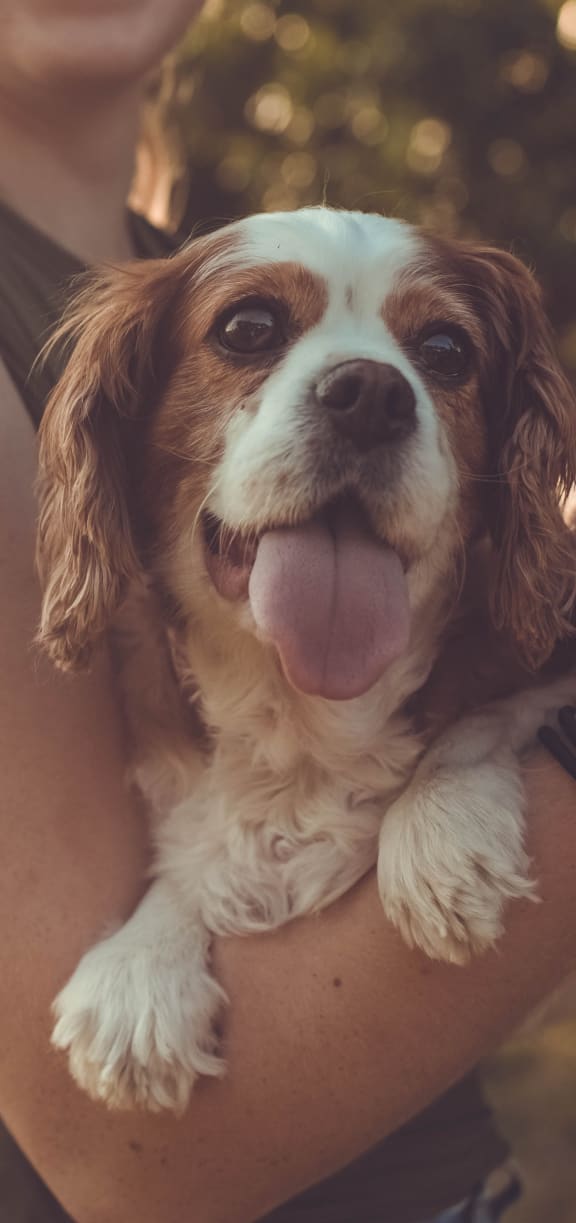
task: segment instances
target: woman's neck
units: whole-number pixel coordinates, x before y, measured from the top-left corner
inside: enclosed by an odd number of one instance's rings
[[[35,107],[32,113],[0,93],[0,198],[59,243],[86,263],[127,258],[133,254],[126,219],[126,201],[132,177],[142,92],[139,85],[119,94],[91,99],[84,97],[76,107],[73,99],[51,100],[50,108]]]

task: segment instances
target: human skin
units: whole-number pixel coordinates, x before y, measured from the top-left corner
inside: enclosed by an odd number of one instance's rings
[[[434,964],[407,949],[384,920],[372,877],[320,918],[297,923],[271,936],[216,943],[216,968],[232,999],[225,1035],[230,1071],[222,1084],[201,1085],[184,1120],[108,1113],[77,1092],[62,1058],[49,1049],[50,1003],[86,948],[109,923],[128,915],[141,893],[147,857],[144,823],[123,784],[124,742],[104,659],[90,676],[63,680],[31,648],[40,598],[33,575],[35,441],[22,404],[0,367],[0,1052],[0,1112],[42,1175],[79,1223],[243,1223],[336,1168],[395,1128],[445,1088],[505,1034],[571,967],[576,949],[576,831],[572,822],[573,783],[546,757],[536,757],[527,777],[531,796],[530,841],[545,903],[510,908],[507,935],[498,951],[462,970]],[[195,7],[180,0],[84,0],[0,0],[0,195],[85,260],[122,258],[131,254],[124,213],[144,73],[160,57]]]
[[[42,229],[86,261],[129,257],[132,253],[126,225],[125,203],[132,175],[143,93],[147,76],[177,40],[200,9],[203,0],[0,0],[0,196]]]

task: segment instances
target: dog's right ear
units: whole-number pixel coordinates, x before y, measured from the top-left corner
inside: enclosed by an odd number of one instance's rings
[[[172,363],[170,318],[185,273],[190,274],[192,260],[177,256],[172,259],[139,262],[89,275],[49,348],[69,356],[64,372],[50,397],[40,431],[38,566],[44,592],[39,641],[62,669],[83,667],[89,660],[93,645],[103,633],[139,566],[131,529],[128,499],[129,476],[126,445],[134,423],[157,401]]]

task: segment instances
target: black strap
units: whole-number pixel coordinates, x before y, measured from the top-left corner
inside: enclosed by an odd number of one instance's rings
[[[547,726],[540,727],[538,731],[538,737],[543,746],[550,752],[570,776],[576,780],[576,708],[572,706],[565,706],[558,711],[557,718],[562,735],[554,728]]]

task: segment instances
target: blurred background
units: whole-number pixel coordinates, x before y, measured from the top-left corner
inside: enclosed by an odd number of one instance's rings
[[[398,215],[448,233],[479,234],[511,248],[533,265],[542,279],[566,364],[576,371],[576,0],[213,0],[208,0],[204,13],[151,87],[147,121],[132,202],[158,224],[203,229],[250,211],[288,208],[319,202]]]
[[[512,249],[534,267],[542,281],[564,360],[576,377],[576,0],[243,0],[208,0],[203,16],[151,86],[132,202],[156,224],[187,233],[204,230],[248,212],[323,203],[402,216],[449,234],[480,235]],[[576,989],[561,996],[544,1031],[518,1036],[486,1069],[486,1088],[518,1156],[527,1184],[527,1198],[511,1212],[510,1223],[576,1223]]]

